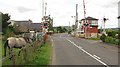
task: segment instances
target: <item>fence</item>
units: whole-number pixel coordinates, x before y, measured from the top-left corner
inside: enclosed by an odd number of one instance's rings
[[[47,35],[43,36],[44,38],[40,41],[35,41],[31,44],[29,44],[25,47],[21,49],[13,49],[13,56],[11,60],[9,60],[9,57],[4,58],[2,59],[2,63],[3,67],[5,65],[13,65],[14,66],[19,65],[23,65],[29,63],[29,59],[32,58],[32,53],[36,51],[37,48],[42,46],[44,44],[42,43],[46,43],[43,41],[46,41],[48,37]],[[19,55],[19,50],[20,51],[21,51],[19,56],[18,53]],[[8,54],[8,56],[9,56],[9,55]]]

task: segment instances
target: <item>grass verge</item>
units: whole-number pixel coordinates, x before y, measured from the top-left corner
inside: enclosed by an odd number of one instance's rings
[[[98,38],[88,38],[88,40],[101,40]]]
[[[43,44],[42,47],[38,47],[37,49],[34,53],[33,52],[31,56],[33,56],[33,58],[30,58],[27,65],[49,65],[50,63],[51,58],[50,60],[51,56],[51,52],[52,54],[51,50],[52,52],[51,46],[48,41],[47,43],[46,41],[46,44]]]
[[[32,46],[34,47],[30,46],[32,47],[28,46],[27,49],[26,53],[22,52],[23,53],[25,57],[23,61],[22,59],[23,58],[22,55],[21,53],[19,57],[18,54],[18,49],[14,49],[16,54],[16,60],[14,61],[16,61],[15,65],[24,65],[22,66],[27,65],[36,65],[34,66],[39,65],[49,65],[51,61],[51,57],[52,49],[51,45],[49,41],[46,42],[46,43],[41,46],[39,46],[35,44],[33,44],[37,46],[36,47]],[[12,65],[11,61],[8,59],[7,59],[1,64],[6,65]],[[40,44],[39,42],[38,44]]]

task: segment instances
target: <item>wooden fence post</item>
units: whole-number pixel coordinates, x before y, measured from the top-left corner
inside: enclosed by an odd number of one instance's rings
[[[13,56],[11,62],[12,60],[12,63],[13,67],[15,67],[16,59],[16,52],[14,50]]]
[[[22,59],[22,65],[24,63],[23,52],[23,47],[22,50],[21,54],[22,56],[21,55]]]
[[[22,64],[26,63],[25,62],[25,54],[24,56],[25,52],[25,47],[23,47],[22,50]]]
[[[28,57],[27,53],[27,49],[28,47],[24,49],[24,55],[25,63],[27,63],[27,55]]]

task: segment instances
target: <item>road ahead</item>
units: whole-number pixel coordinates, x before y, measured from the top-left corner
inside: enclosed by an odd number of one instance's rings
[[[53,49],[53,56],[52,65],[103,65],[107,67],[112,67],[109,65],[118,65],[118,51],[117,47],[113,46],[110,46],[106,44],[102,43],[98,41],[87,40],[79,38],[71,37],[70,35],[66,34],[53,34],[55,35],[51,36],[51,38]]]

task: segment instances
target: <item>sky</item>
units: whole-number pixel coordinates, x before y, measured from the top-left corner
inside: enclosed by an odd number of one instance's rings
[[[39,23],[43,20],[41,20],[42,16],[42,0],[0,0],[0,12],[5,13],[9,13],[10,16],[11,14],[11,20],[27,20],[31,19],[34,23]],[[76,19],[71,17],[71,16],[75,16],[76,4],[78,4],[78,20],[80,20],[84,18],[83,4],[83,0],[45,0],[43,1],[47,3],[47,9],[46,13],[48,13],[45,15],[51,15],[51,16],[53,19],[53,25],[56,26],[69,26],[69,22],[70,24],[71,27],[74,24],[75,20]],[[110,19],[107,21],[106,22],[106,28],[114,28],[118,27],[118,21],[117,16],[118,18],[118,3],[120,0],[85,0],[86,8],[86,17],[90,16],[91,17],[99,19],[98,23],[100,28],[102,25],[103,27],[103,19],[102,21],[103,17]]]

